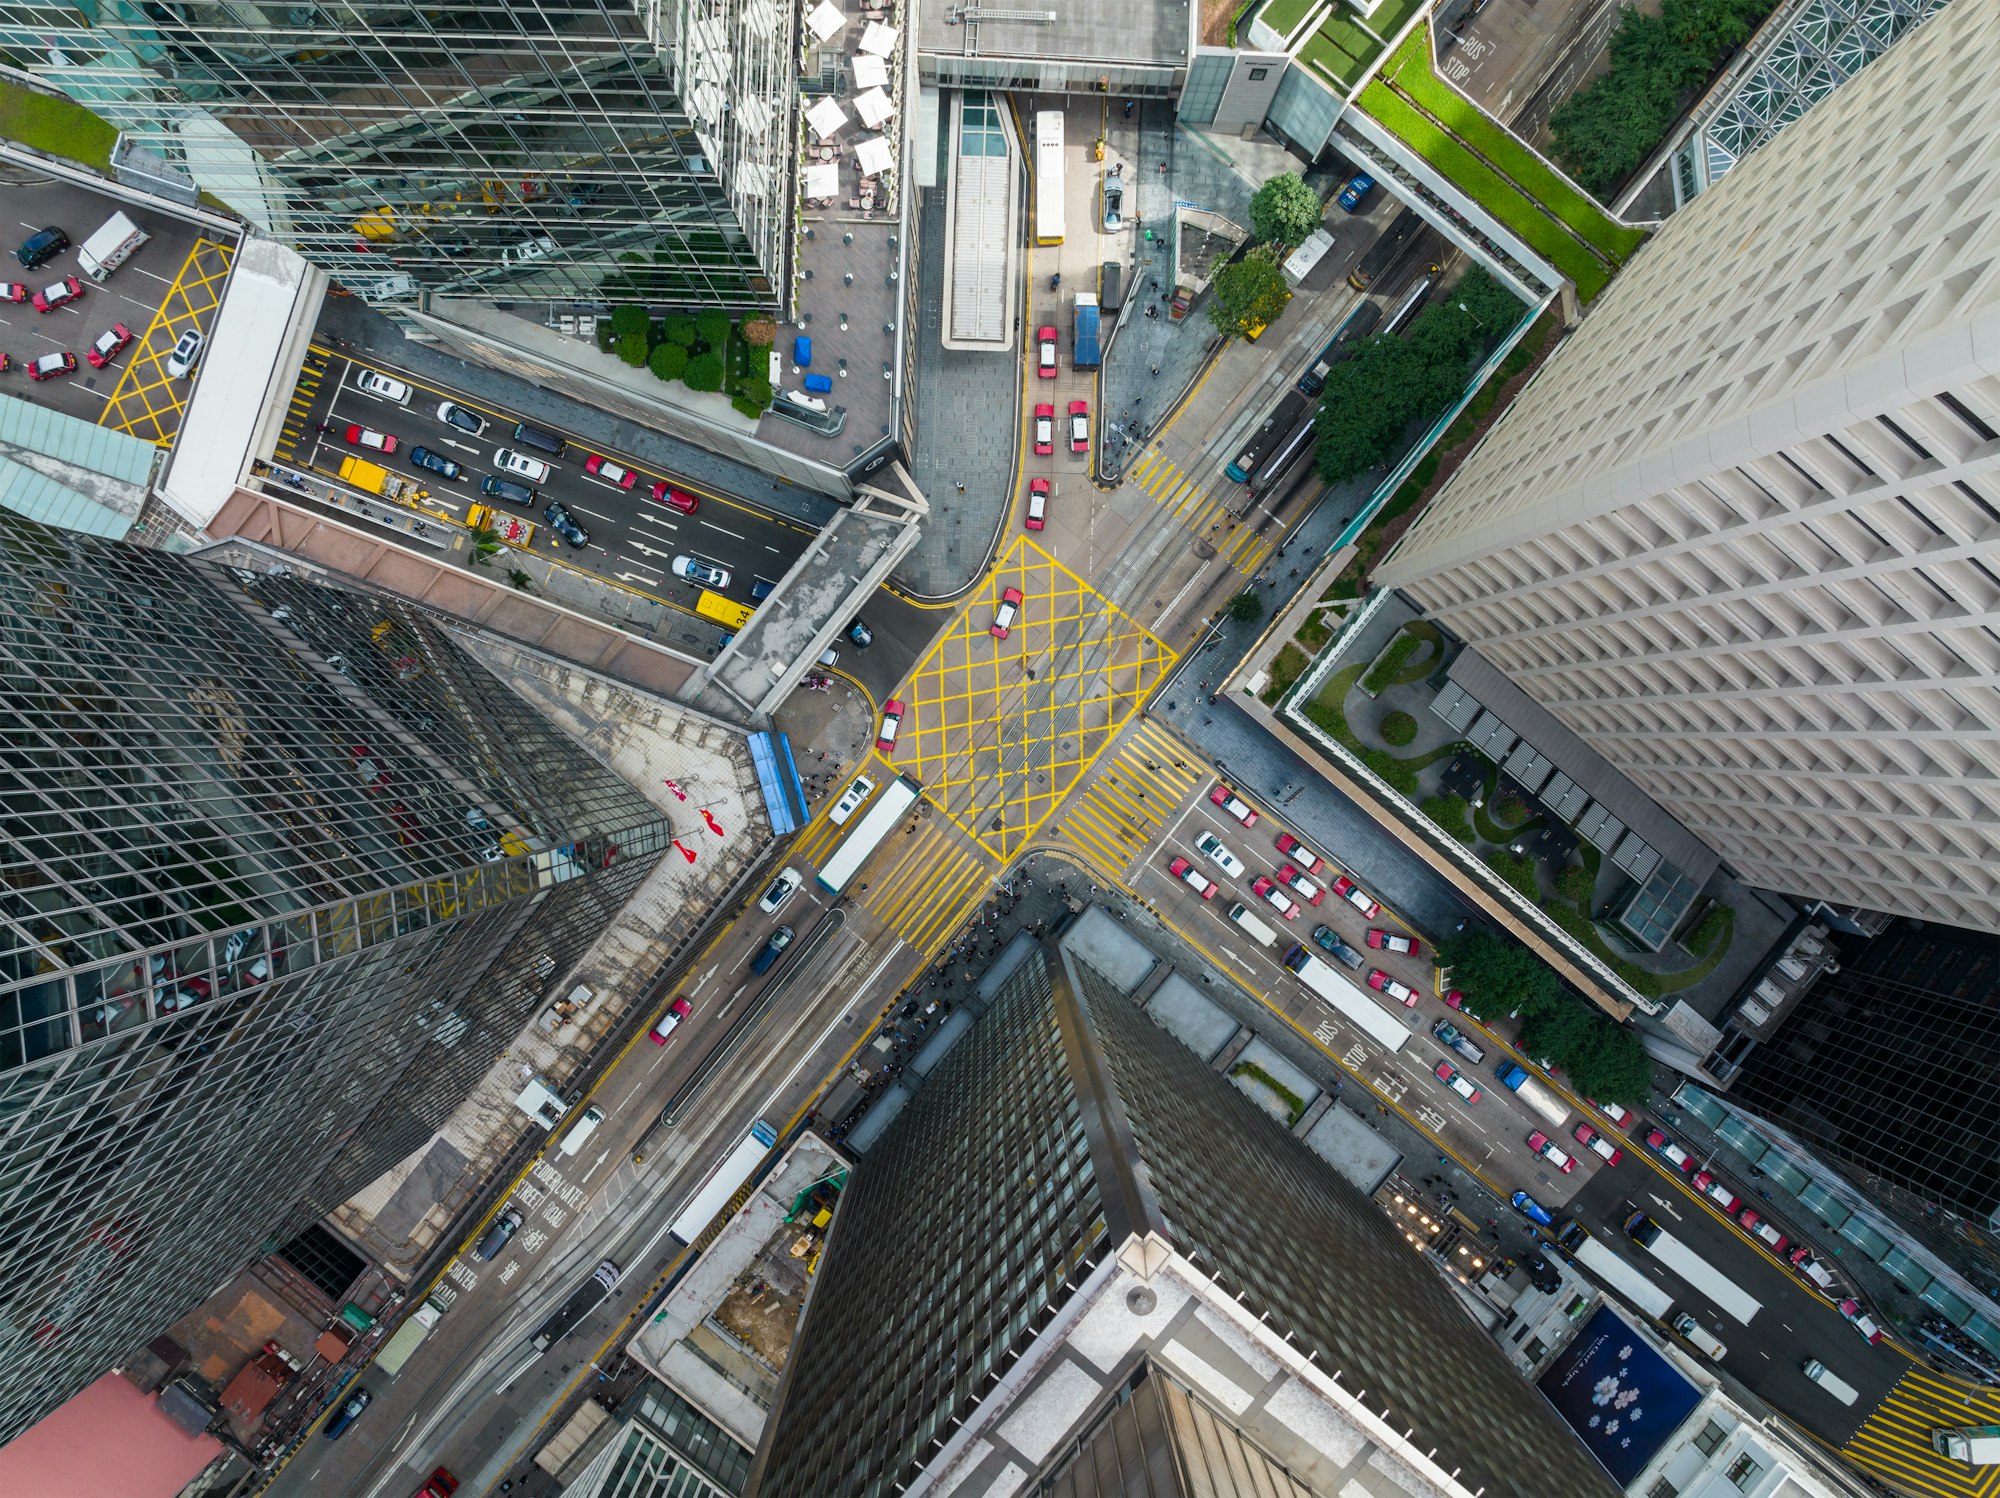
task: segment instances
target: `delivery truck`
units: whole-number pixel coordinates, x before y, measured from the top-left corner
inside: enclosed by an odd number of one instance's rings
[[[397,1374],[441,1318],[446,1308],[433,1297],[418,1305],[391,1336],[376,1357],[374,1365],[377,1370],[391,1376]]]
[[[79,263],[86,274],[98,282],[103,282],[151,237],[122,212],[115,214],[86,240],[78,252]]]
[[[1946,1459],[1971,1467],[1986,1467],[2000,1465],[2000,1425],[1979,1426],[1935,1429],[1932,1434],[1933,1448]]]
[[[379,465],[353,455],[344,455],[340,461],[339,478],[356,487],[392,500],[401,500],[413,493],[413,485]]]
[[[1078,293],[1075,298],[1072,366],[1078,370],[1098,369],[1101,361],[1100,344],[1100,318],[1098,300],[1094,293]]]
[[[1673,1295],[1650,1279],[1633,1265],[1595,1240],[1582,1224],[1570,1220],[1559,1226],[1556,1242],[1606,1286],[1635,1308],[1656,1319],[1664,1317],[1673,1303]]]
[[[1554,1127],[1560,1127],[1570,1112],[1568,1105],[1554,1093],[1535,1080],[1521,1066],[1502,1057],[1496,1065],[1496,1073],[1501,1083],[1513,1091],[1536,1113]]]

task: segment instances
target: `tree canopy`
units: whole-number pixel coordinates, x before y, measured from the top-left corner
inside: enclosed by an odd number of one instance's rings
[[[1267,180],[1252,196],[1248,207],[1252,231],[1259,241],[1294,247],[1303,242],[1321,222],[1323,206],[1314,190],[1297,173],[1282,173]]]
[[[1262,324],[1267,324],[1280,316],[1290,296],[1275,256],[1268,246],[1259,246],[1237,261],[1221,268],[1212,279],[1208,312],[1213,324],[1224,334],[1241,335]]]

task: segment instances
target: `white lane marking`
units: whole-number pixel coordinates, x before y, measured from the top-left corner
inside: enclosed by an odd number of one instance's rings
[[[713,524],[707,521],[698,522],[706,528],[739,540],[748,539],[744,535]]]

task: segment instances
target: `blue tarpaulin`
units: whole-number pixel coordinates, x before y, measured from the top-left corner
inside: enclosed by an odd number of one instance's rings
[[[748,736],[748,743],[774,837],[786,835],[803,825],[807,812],[803,788],[787,736],[782,733],[759,732]]]
[[[810,337],[805,335],[795,336],[794,349],[794,363],[801,367],[810,367],[812,360],[812,342]]]
[[[804,377],[802,382],[805,390],[811,393],[823,394],[831,391],[833,387],[833,382],[831,377],[821,374],[811,374]]]

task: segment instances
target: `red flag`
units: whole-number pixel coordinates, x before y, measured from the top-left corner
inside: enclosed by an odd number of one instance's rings
[[[723,828],[708,809],[703,808],[700,813],[710,831],[719,837],[725,837],[726,835]]]
[[[687,794],[675,780],[669,777],[663,779],[663,783],[670,792],[679,800],[685,802],[687,798]]]
[[[679,851],[687,862],[691,864],[696,861],[697,856],[694,852],[683,845],[677,837],[671,841],[674,847]]]

